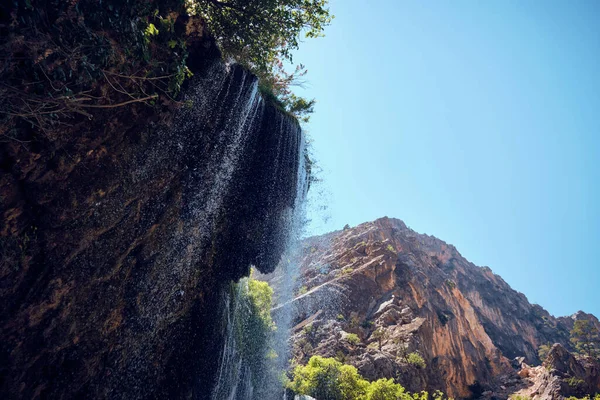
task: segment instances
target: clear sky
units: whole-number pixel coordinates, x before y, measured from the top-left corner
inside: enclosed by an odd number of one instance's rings
[[[323,223],[322,212],[312,212],[311,233],[322,233],[386,216],[402,219],[417,232],[430,234],[456,246],[463,256],[478,265],[488,265],[518,291],[556,315],[569,315],[580,309],[600,316],[600,171],[600,1],[507,1],[467,1],[329,0],[335,19],[323,38],[304,42],[294,59],[305,64],[309,70],[304,93],[317,99],[316,112],[306,129],[313,139],[313,148],[323,173],[325,196],[319,195],[316,203],[327,203],[329,220]]]

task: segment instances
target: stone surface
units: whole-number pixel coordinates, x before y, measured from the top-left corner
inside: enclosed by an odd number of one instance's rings
[[[286,241],[282,236],[296,195],[301,134],[297,122],[257,96],[256,78],[240,67],[227,67],[214,57],[214,44],[207,42],[210,61],[201,54],[189,55],[196,75],[184,92],[192,107],[174,107],[163,119],[155,108],[137,105],[94,112],[92,120],[75,120],[72,128],[56,142],[42,139],[31,143],[5,142],[0,143],[0,386],[0,398],[124,398],[209,398],[222,344],[222,293],[230,282],[248,273],[251,263],[266,273],[274,268]]]
[[[524,295],[513,290],[487,267],[477,267],[465,259],[455,248],[432,236],[418,234],[397,219],[383,218],[372,222],[305,240],[300,260],[302,277],[300,285],[305,286],[308,293],[296,298],[293,303],[276,308],[275,312],[293,312],[298,323],[319,311],[320,315],[306,328],[295,331],[292,340],[294,357],[299,362],[305,362],[314,354],[333,357],[356,366],[366,378],[395,377],[411,391],[439,389],[456,398],[476,397],[506,399],[513,393],[535,384],[527,379],[538,375],[538,370],[530,368],[527,364],[540,364],[536,351],[541,344],[557,342],[569,347],[569,332],[575,319],[584,317],[599,323],[593,315],[579,313],[572,317],[555,318],[539,306],[530,304]],[[426,369],[407,363],[406,354],[417,351],[425,360]],[[350,343],[335,333],[340,331],[355,333],[361,339],[359,344]],[[381,348],[375,330],[384,330]],[[279,281],[276,274],[267,277],[275,284]]]

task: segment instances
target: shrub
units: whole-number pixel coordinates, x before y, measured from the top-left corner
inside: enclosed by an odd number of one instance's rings
[[[408,354],[407,358],[407,362],[410,364],[415,366],[419,368],[425,368],[426,364],[422,356],[416,352],[413,352]]]
[[[569,386],[574,389],[578,389],[579,388],[585,384],[585,382],[584,380],[573,377],[571,377],[566,380],[566,381]]]
[[[381,350],[384,339],[385,340],[389,337],[389,333],[384,329],[380,327],[381,328],[377,328],[372,334],[372,337],[376,340],[377,340],[378,345],[378,349]]]
[[[314,102],[295,96],[289,88],[307,72],[301,64],[297,66],[295,72],[291,74],[286,73],[283,66],[284,61],[292,62],[292,52],[298,48],[301,36],[312,38],[322,36],[323,29],[331,22],[332,18],[327,7],[327,0],[282,0],[278,1],[266,0],[229,0],[225,2],[217,0],[193,0],[190,9],[205,20],[220,46],[226,56],[247,67],[258,76],[262,93],[271,93],[286,110],[297,117],[305,118],[312,110]]]
[[[580,354],[595,358],[600,356],[600,332],[593,323],[588,320],[576,320],[574,326],[570,333],[571,337],[571,341]]]
[[[267,283],[250,278],[246,278],[237,283],[232,285],[232,294],[233,326],[235,338],[241,361],[251,370],[252,383],[256,386],[260,383],[278,381],[278,372],[275,367],[278,356],[273,347],[273,333],[276,328],[270,314],[273,291]]]
[[[297,366],[293,372],[293,380],[286,386],[297,394],[306,395],[325,400],[426,400],[430,398],[428,392],[412,393],[407,392],[404,387],[396,383],[393,378],[389,379],[382,378],[372,382],[365,380],[353,366],[343,364],[332,358],[325,358],[313,355],[306,366]],[[444,393],[437,391],[432,396],[432,400],[444,400]]]
[[[307,293],[308,292],[308,288],[305,286],[301,286],[298,290],[297,295],[300,296]]]
[[[548,344],[544,344],[539,346],[538,351],[538,355],[541,361],[544,362],[547,357],[552,347],[552,346],[549,342]]]
[[[296,367],[293,372],[293,378],[288,387],[298,394],[307,395],[320,399],[337,400],[352,400],[360,398],[365,393],[369,383],[361,377],[355,367],[343,364],[332,358],[325,358],[318,356],[312,356],[307,365]]]
[[[389,379],[382,378],[376,381],[370,383],[367,389],[366,394],[364,398],[366,400],[379,400],[412,398],[405,392],[405,388],[400,385],[395,383],[393,378]]]
[[[356,345],[360,343],[360,339],[357,334],[352,333],[348,333],[346,337],[346,340],[350,343],[354,345]]]
[[[303,331],[306,335],[309,335],[313,330],[313,324],[311,323],[304,326]]]

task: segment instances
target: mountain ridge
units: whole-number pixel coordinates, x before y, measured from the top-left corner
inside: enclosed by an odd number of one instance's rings
[[[301,276],[295,299],[289,304],[279,305],[274,314],[291,311],[295,317],[292,341],[294,363],[304,363],[313,355],[334,357],[356,366],[361,374],[370,379],[394,377],[411,391],[428,390],[441,390],[456,398],[474,398],[482,393],[501,398],[532,386],[518,372],[540,362],[537,349],[543,344],[559,343],[566,351],[573,350],[568,336],[576,318],[590,318],[599,329],[600,323],[592,314],[576,313],[569,317],[554,317],[541,306],[530,303],[524,294],[515,290],[489,267],[479,267],[465,259],[456,248],[433,236],[417,233],[400,220],[384,217],[377,220],[303,240],[298,258]],[[419,353],[428,367],[422,368],[408,363],[407,353]],[[266,277],[276,287],[281,278],[276,273]],[[349,335],[357,335],[355,339],[348,340]]]

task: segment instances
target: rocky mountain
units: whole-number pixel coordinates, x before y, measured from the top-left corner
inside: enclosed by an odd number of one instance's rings
[[[298,122],[259,94],[257,78],[239,65],[225,65],[213,39],[204,34],[197,20],[170,15],[186,41],[187,64],[194,77],[183,86],[180,101],[166,106],[150,106],[138,101],[118,107],[103,105],[46,132],[21,120],[17,126],[0,125],[20,135],[19,139],[0,137],[0,362],[0,398],[7,399],[106,399],[209,399],[214,385],[227,332],[224,296],[230,291],[230,282],[248,274],[252,264],[265,273],[275,267],[286,244],[290,217],[307,181],[302,150],[303,137]],[[37,3],[35,9],[51,25],[69,18],[55,11],[55,2],[48,2],[46,10]],[[77,2],[66,4],[79,28],[96,13],[77,14]],[[60,43],[69,28],[51,30]],[[120,11],[119,1],[99,8]],[[28,17],[31,6],[15,3]],[[89,28],[89,35],[109,35]]]
[[[439,389],[456,398],[506,398],[519,390],[528,395],[537,394],[546,399],[554,399],[570,392],[563,387],[564,379],[575,377],[585,382],[587,392],[599,390],[598,366],[580,364],[570,353],[569,334],[576,319],[588,319],[600,328],[597,317],[580,312],[570,317],[555,318],[539,305],[531,304],[523,294],[514,290],[488,267],[479,267],[469,262],[452,246],[432,236],[416,233],[399,220],[388,217],[354,227],[307,239],[303,242],[299,257],[301,280],[294,300],[275,309],[273,314],[292,312],[295,317],[292,341],[294,362],[304,363],[313,355],[334,357],[356,366],[365,378],[395,377],[411,391]],[[537,352],[539,346],[548,343],[560,343],[553,349],[547,367],[531,368],[540,363]],[[275,274],[266,277],[275,286],[279,285],[281,277]]]

